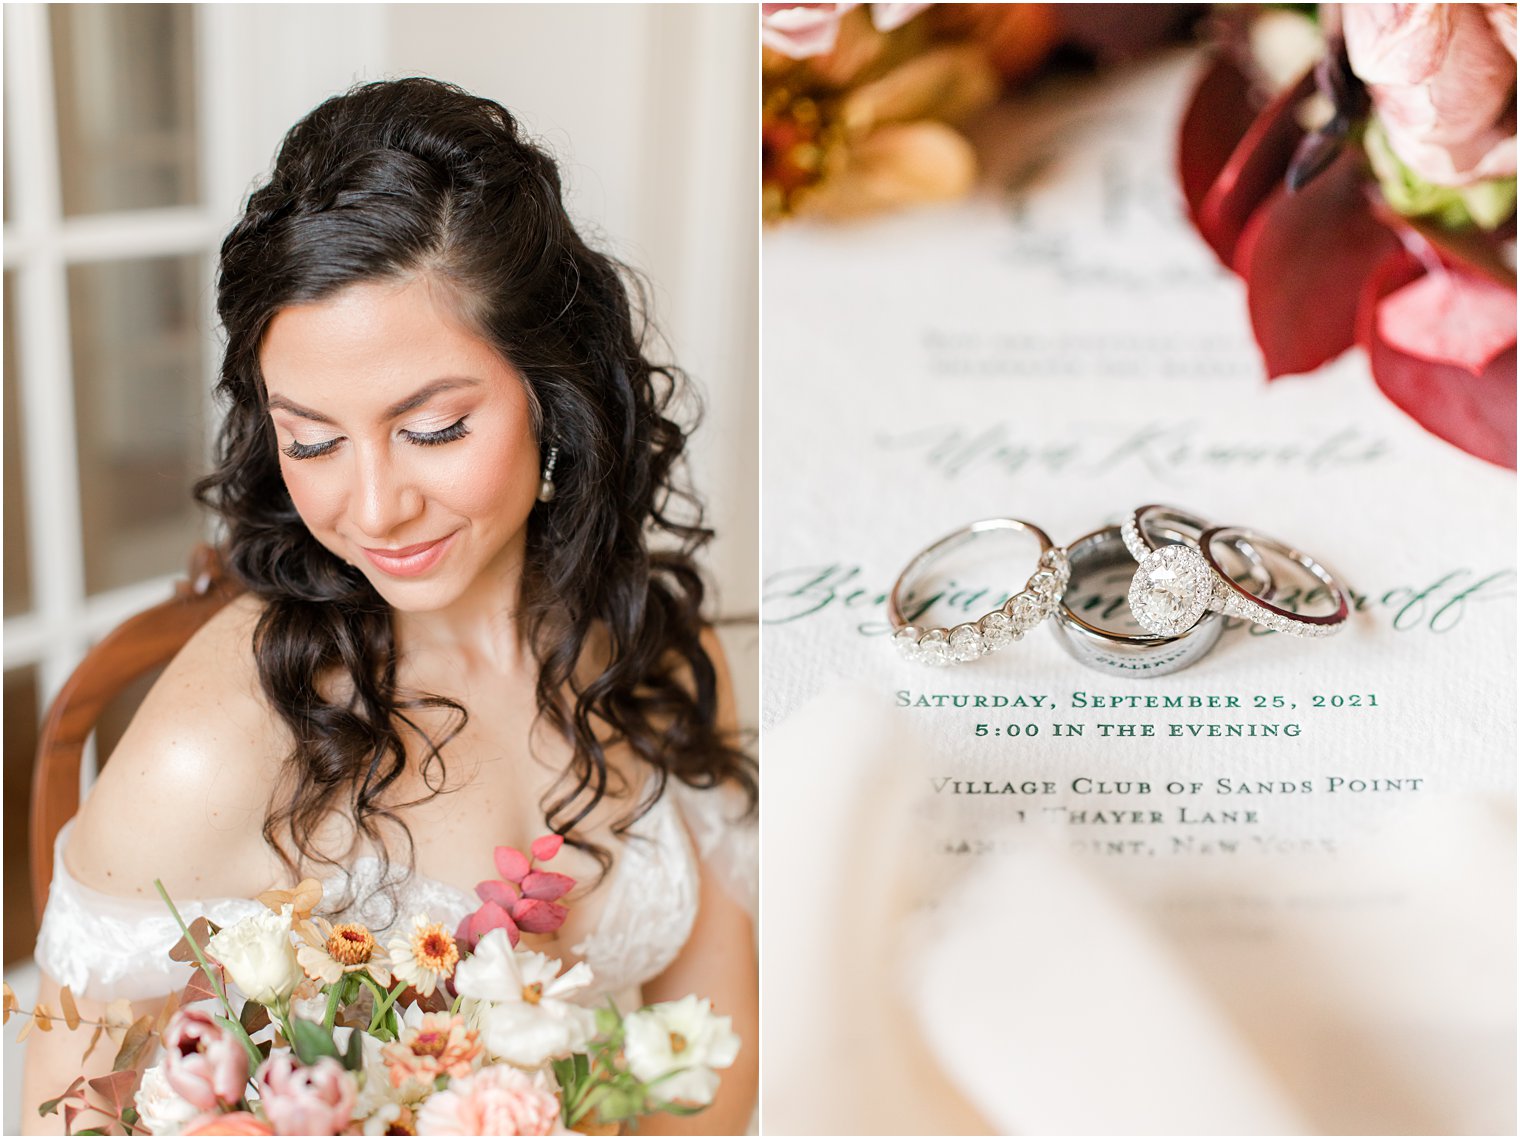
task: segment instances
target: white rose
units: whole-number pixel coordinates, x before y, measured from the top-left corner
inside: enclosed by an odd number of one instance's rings
[[[134,1098],[135,1105],[141,1117],[141,1123],[155,1136],[179,1135],[190,1121],[200,1115],[201,1111],[178,1094],[168,1082],[162,1063],[146,1069]]]
[[[633,1074],[648,1086],[655,1099],[691,1106],[710,1105],[720,1081],[714,1069],[729,1067],[737,1057],[741,1041],[731,1029],[731,1018],[714,1016],[708,1001],[691,995],[677,1001],[653,1005],[629,1015],[624,1021],[625,1033],[624,1053]]]
[[[213,936],[207,944],[208,953],[227,969],[236,985],[248,999],[269,1007],[284,1005],[304,977],[291,938],[292,906],[286,903],[279,914],[266,911],[243,919]]]
[[[454,979],[455,990],[466,999],[462,1008],[469,1023],[480,1031],[483,1044],[492,1058],[530,1069],[583,1049],[595,1032],[595,1013],[572,1002],[572,995],[590,985],[594,977],[583,962],[559,976],[560,962],[537,952],[511,948],[504,929],[493,930],[480,940],[473,954],[458,965]]]

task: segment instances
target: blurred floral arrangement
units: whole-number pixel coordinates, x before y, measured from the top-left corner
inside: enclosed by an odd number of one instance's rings
[[[1311,371],[1356,344],[1366,352],[1375,381],[1388,398],[1429,431],[1475,456],[1512,469],[1516,466],[1516,4],[1355,4],[1220,8],[1213,22],[1214,57],[1195,88],[1179,128],[1178,171],[1190,218],[1223,264],[1245,280],[1252,327],[1270,378]]]
[[[265,909],[222,930],[202,917],[187,925],[160,884],[155,884],[185,935],[169,955],[192,968],[188,984],[156,1015],[134,1019],[129,1001],[112,1002],[99,1022],[83,1020],[69,988],[60,989],[61,1019],[68,1029],[94,1028],[86,1059],[106,1033],[118,1048],[111,1075],[76,1081],[39,1110],[44,1115],[62,1111],[66,1134],[187,1135],[533,1135],[616,1132],[657,1111],[688,1115],[709,1105],[741,1045],[728,1020],[695,995],[622,1014],[610,1001],[596,1009],[578,1003],[593,979],[585,962],[562,972],[561,962],[520,945],[522,933],[551,933],[564,923],[572,879],[536,865],[554,858],[563,840],[555,834],[533,842],[530,855],[506,846],[494,851],[501,878],[476,887],[483,904],[452,932],[420,913],[399,924],[384,946],[360,923],[331,924],[316,915],[324,890],[316,880],[259,895]],[[54,1029],[54,1014],[44,1006],[22,1011],[7,985],[3,1013],[31,1016],[18,1037]]]
[[[1104,65],[1183,37],[1197,12],[1191,4],[763,4],[762,209],[767,222],[790,217],[850,218],[901,207],[955,199],[968,193],[978,176],[977,155],[959,127],[974,113],[1053,64]]]

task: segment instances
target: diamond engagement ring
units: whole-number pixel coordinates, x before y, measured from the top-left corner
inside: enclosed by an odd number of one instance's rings
[[[1072,572],[1071,585],[1057,607],[1051,627],[1065,650],[1081,664],[1102,671],[1137,678],[1159,677],[1189,667],[1213,649],[1224,629],[1223,617],[1208,611],[1191,627],[1171,636],[1124,632],[1097,624],[1098,613],[1087,619],[1077,614],[1070,601],[1082,582],[1093,582],[1107,571],[1125,572],[1135,566],[1118,525],[1101,528],[1078,539],[1066,548]]]
[[[897,578],[888,600],[888,618],[894,630],[892,640],[906,660],[937,666],[971,661],[1015,642],[1054,611],[1070,577],[1070,568],[1065,550],[1055,547],[1046,533],[1031,523],[1011,518],[994,518],[974,522],[943,537],[916,555]],[[997,609],[974,621],[947,628],[911,624],[903,615],[903,601],[924,570],[938,559],[994,531],[1020,530],[1037,539],[1040,549],[1037,567],[1023,589]]]
[[[1313,557],[1279,540],[1244,527],[1225,526],[1206,529],[1199,538],[1200,555],[1214,577],[1213,596],[1210,606],[1230,616],[1243,618],[1278,632],[1303,637],[1323,637],[1339,632],[1346,624],[1349,614],[1349,603],[1346,591],[1326,568]],[[1277,606],[1261,595],[1255,595],[1222,572],[1215,551],[1222,546],[1236,545],[1242,542],[1298,565],[1321,583],[1334,608],[1328,615],[1304,615]]]
[[[1138,564],[1128,594],[1128,602],[1137,622],[1150,633],[1173,637],[1194,626],[1210,609],[1223,610],[1223,586],[1241,579],[1253,588],[1255,597],[1264,600],[1274,595],[1273,578],[1255,547],[1239,536],[1224,546],[1235,554],[1239,564],[1230,569],[1212,567],[1201,551],[1202,536],[1213,525],[1193,513],[1152,503],[1135,510],[1121,527],[1121,539]],[[1166,544],[1158,544],[1153,540],[1159,536]]]

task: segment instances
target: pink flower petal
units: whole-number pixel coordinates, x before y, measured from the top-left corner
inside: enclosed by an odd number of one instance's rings
[[[855,7],[855,3],[765,4],[762,11],[762,41],[766,46],[791,58],[800,59],[826,54],[835,46],[841,19],[846,12]]]
[[[1428,431],[1476,457],[1513,470],[1517,459],[1516,418],[1516,350],[1513,345],[1494,358],[1479,376],[1454,365],[1430,362],[1404,353],[1381,338],[1378,313],[1382,300],[1420,276],[1424,267],[1403,248],[1393,251],[1369,278],[1358,316],[1358,338],[1367,352],[1374,379],[1385,396]]]
[[[540,862],[548,861],[554,858],[560,850],[564,841],[563,836],[556,834],[542,836],[534,840],[531,846],[533,858]]]
[[[506,846],[499,846],[495,848],[495,863],[502,878],[511,882],[520,883],[531,869],[529,859],[519,850]]]
[[[567,875],[550,872],[534,871],[525,877],[522,884],[523,896],[527,898],[549,901],[555,901],[569,892],[575,884],[575,879]]]
[[[1499,354],[1516,345],[1516,292],[1481,277],[1441,266],[1383,298],[1376,307],[1376,333],[1389,347],[1421,360],[1460,367],[1474,376],[1480,376]]]

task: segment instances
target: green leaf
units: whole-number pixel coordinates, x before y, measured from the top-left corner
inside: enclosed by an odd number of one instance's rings
[[[345,1069],[352,1072],[360,1071],[363,1066],[363,1034],[356,1029],[351,1031],[349,1041],[342,1060]]]
[[[76,1136],[102,1136],[106,1134],[104,1130],[97,1128],[91,1128],[72,1133]]]
[[[332,1038],[321,1026],[298,1017],[292,1017],[289,1024],[292,1046],[297,1056],[303,1064],[310,1065],[323,1056],[339,1059],[339,1053],[336,1045]]]
[[[122,1113],[121,1118],[123,1122],[130,1125],[137,1123],[140,1117],[138,1111],[132,1107],[128,1107]]]

